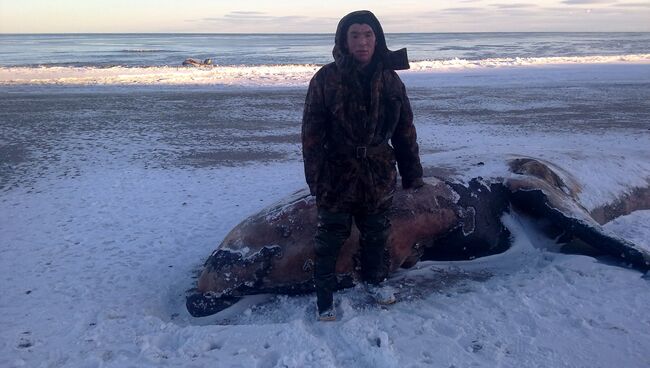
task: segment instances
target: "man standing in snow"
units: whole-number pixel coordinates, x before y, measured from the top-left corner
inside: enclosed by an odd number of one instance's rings
[[[396,300],[391,289],[379,285],[387,276],[389,268],[386,243],[390,225],[387,215],[396,185],[396,163],[402,178],[402,186],[406,189],[422,186],[422,169],[411,107],[403,83],[394,71],[409,68],[406,50],[390,51],[387,47],[382,27],[376,17],[370,11],[355,11],[343,17],[338,24],[333,51],[334,62],[322,67],[311,80],[306,98],[302,126],[302,139],[305,174],[311,194],[316,196],[318,212],[318,228],[315,238],[314,280],[316,288],[319,320],[336,320],[332,294],[337,287],[335,268],[340,248],[350,234],[353,219],[360,232],[361,254],[360,258],[361,276],[378,303],[389,304]]]

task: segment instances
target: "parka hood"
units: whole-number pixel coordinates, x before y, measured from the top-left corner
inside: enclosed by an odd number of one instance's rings
[[[345,45],[348,28],[353,24],[367,24],[373,29],[376,39],[375,53],[373,59],[383,62],[384,69],[401,70],[410,68],[408,60],[406,48],[403,48],[396,51],[390,51],[387,47],[383,30],[379,21],[372,12],[365,10],[350,13],[341,19],[338,24],[335,39],[335,45],[332,52],[335,61],[338,66],[344,69],[350,68],[354,63],[353,57],[349,54]]]

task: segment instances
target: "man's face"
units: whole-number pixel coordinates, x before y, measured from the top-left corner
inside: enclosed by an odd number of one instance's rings
[[[367,24],[359,24],[355,23],[348,28],[346,42],[349,54],[351,54],[357,63],[358,63],[363,67],[370,63],[374,54],[376,42],[376,38],[373,29]]]

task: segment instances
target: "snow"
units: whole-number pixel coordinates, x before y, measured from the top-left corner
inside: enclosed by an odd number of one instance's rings
[[[185,98],[188,88],[169,94],[90,89],[61,90],[33,87],[28,93],[7,87],[0,96],[24,107],[21,114],[12,114],[5,104],[0,121],[7,133],[0,136],[3,158],[0,198],[0,366],[5,367],[427,367],[613,367],[650,367],[650,280],[638,272],[606,260],[557,253],[554,243],[537,232],[529,219],[515,212],[502,219],[513,234],[513,247],[503,254],[462,262],[424,262],[393,275],[388,282],[398,290],[399,303],[388,307],[375,306],[361,287],[336,293],[338,320],[332,323],[315,322],[315,296],[251,296],[215,316],[194,319],[185,311],[184,299],[204,261],[235,224],[305,187],[298,143],[287,138],[298,133],[302,90],[257,93],[252,99],[263,99],[259,106],[248,104],[252,96],[215,90],[214,121],[225,121],[223,136],[203,130],[201,106],[190,105],[201,94]],[[568,171],[581,185],[580,202],[591,210],[640,185],[646,186],[650,177],[650,139],[647,98],[650,69],[647,65],[590,65],[539,68],[532,66],[473,72],[421,72],[402,75],[412,95],[424,165],[450,171],[462,181],[475,176],[489,177],[506,173],[505,160],[519,155],[543,158]],[[605,229],[648,249],[650,211],[638,211],[605,224]],[[179,160],[195,149],[245,151],[247,155],[224,162],[206,159],[200,163]],[[241,98],[260,126],[257,130],[236,103]],[[59,102],[88,100],[99,93],[100,100],[88,106]],[[565,113],[582,110],[579,122]],[[232,111],[232,127],[220,110]],[[624,106],[604,117],[602,110]],[[29,105],[30,98],[40,98],[37,105]],[[267,109],[270,122],[258,111]],[[127,107],[132,99],[140,110]],[[527,80],[542,84],[537,90]]]
[[[632,242],[636,245],[645,250],[650,252],[650,237],[647,235],[650,234],[650,210],[639,210],[628,215],[617,218],[608,223],[604,227],[604,229]]]
[[[179,66],[135,67],[116,66],[108,67],[76,67],[50,66],[28,67],[0,67],[0,85],[21,85],[25,84],[48,85],[185,85],[232,85],[255,86],[305,86],[320,66],[309,64],[294,65],[285,65],[218,65],[207,67],[183,67]],[[410,62],[412,69],[401,74],[416,74],[418,79],[425,73],[476,72],[480,74],[489,74],[494,69],[525,67],[552,67],[572,65],[582,66],[587,65],[646,65],[650,63],[650,54],[608,55],[572,57],[498,58],[474,60],[457,59],[445,60],[415,60]]]

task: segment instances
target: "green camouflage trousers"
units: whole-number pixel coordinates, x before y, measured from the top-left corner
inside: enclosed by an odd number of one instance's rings
[[[315,238],[314,282],[316,287],[318,312],[329,309],[333,302],[333,293],[337,287],[337,281],[335,271],[337,259],[342,245],[351,233],[352,220],[354,220],[360,232],[360,244],[361,252],[360,256],[361,276],[363,281],[373,284],[378,284],[388,276],[388,251],[386,247],[390,224],[386,211],[371,214],[361,213],[345,213],[331,212],[319,207],[318,212],[318,226]]]

